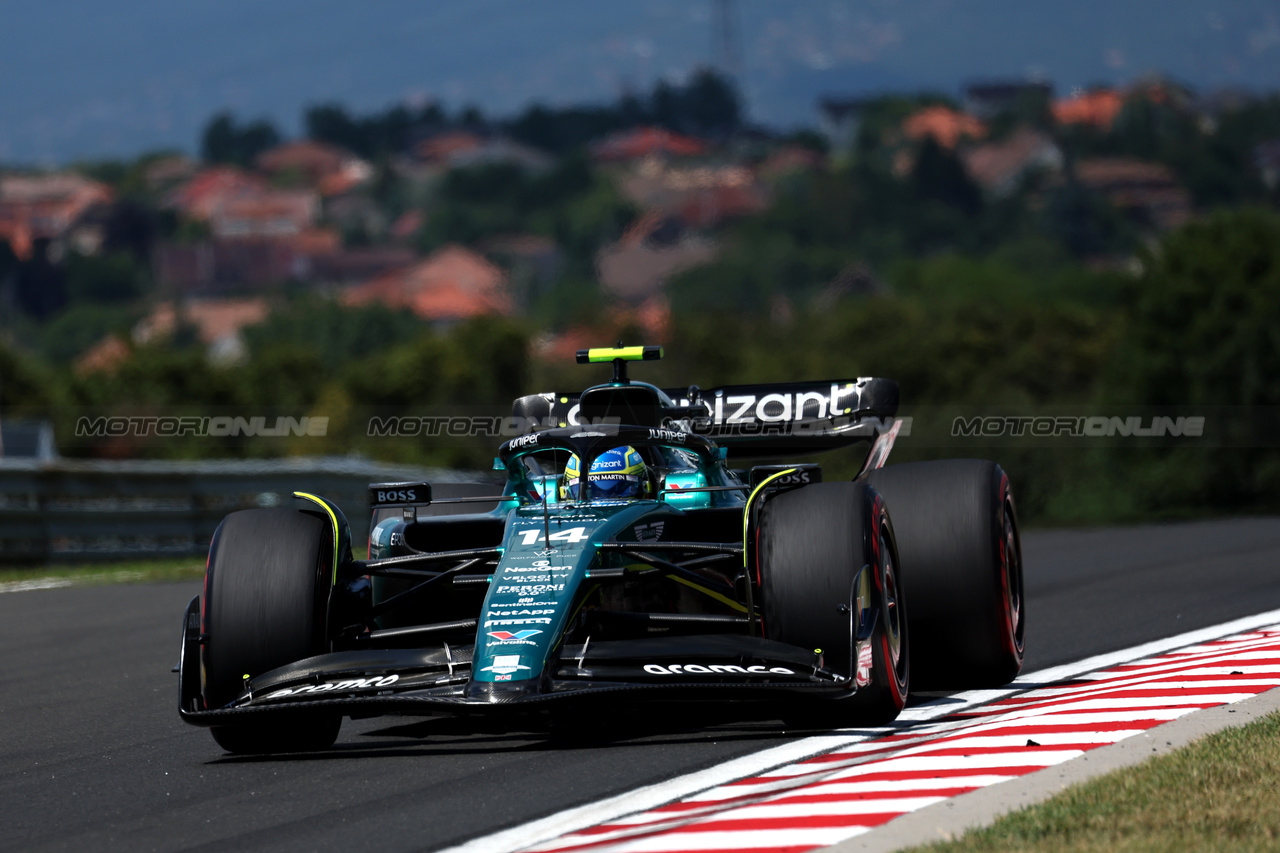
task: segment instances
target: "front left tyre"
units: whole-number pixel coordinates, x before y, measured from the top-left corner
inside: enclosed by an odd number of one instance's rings
[[[819,652],[823,667],[844,679],[855,692],[842,698],[795,703],[786,718],[810,726],[882,725],[898,717],[909,694],[910,662],[906,609],[893,530],[885,504],[875,490],[862,482],[830,482],[810,485],[769,497],[759,513],[757,548],[764,637]],[[859,597],[868,598],[875,625],[868,640],[858,644]]]
[[[245,510],[227,515],[213,537],[206,576],[202,626],[205,642],[202,650],[204,707],[211,710],[223,707],[241,696],[247,680],[276,668],[327,651],[326,614],[332,571],[332,534],[329,522],[314,511],[274,508]],[[308,751],[329,748],[337,738],[342,716],[320,712],[278,719],[254,720],[211,728],[215,742],[231,753],[252,753]]]

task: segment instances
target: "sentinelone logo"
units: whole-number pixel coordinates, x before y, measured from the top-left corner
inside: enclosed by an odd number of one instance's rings
[[[1141,417],[1117,417],[1095,416],[1080,417],[1048,416],[977,416],[971,418],[957,417],[952,421],[951,436],[956,437],[1066,437],[1202,437],[1205,417],[1179,417],[1155,416],[1145,419]]]
[[[209,437],[244,436],[276,437],[295,436],[324,437],[327,433],[329,417],[276,417],[269,427],[267,417],[238,417],[222,416],[210,417],[188,416],[177,417],[151,416],[103,416],[98,418],[81,417],[77,420],[75,435],[79,437],[102,437],[147,436],[176,437],[188,436]]]

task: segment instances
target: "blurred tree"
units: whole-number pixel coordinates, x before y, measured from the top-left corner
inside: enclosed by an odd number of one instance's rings
[[[361,154],[365,153],[367,141],[358,123],[350,117],[341,105],[334,103],[327,103],[309,107],[305,112],[304,125],[307,137],[313,140],[332,144]]]
[[[74,303],[40,326],[34,336],[36,347],[44,358],[56,365],[65,365],[75,360],[108,335],[113,334],[127,340],[132,327],[141,317],[143,312],[138,307],[126,304],[107,304],[91,302]]]
[[[227,163],[249,167],[259,154],[279,144],[281,135],[269,121],[260,120],[240,125],[230,112],[222,112],[211,119],[203,131],[201,142],[201,156],[206,162]]]
[[[1127,389],[1133,401],[1156,405],[1207,404],[1241,406],[1280,406],[1280,215],[1259,208],[1216,213],[1204,220],[1191,223],[1162,241],[1159,251],[1144,256],[1145,271],[1134,291],[1126,353],[1127,357],[1114,380]]]
[[[140,264],[149,263],[157,229],[156,218],[152,208],[138,200],[124,198],[111,206],[103,226],[103,242],[102,249],[104,253],[127,252]]]
[[[394,310],[378,303],[353,308],[344,306],[333,300],[308,297],[278,306],[263,322],[243,329],[242,334],[253,360],[279,345],[310,352],[319,362],[325,373],[334,373],[346,365],[386,348],[406,343],[425,331],[426,324],[410,312]]]
[[[47,319],[65,306],[67,301],[66,281],[64,271],[50,260],[50,239],[39,238],[33,241],[32,257],[18,265],[16,287],[17,304],[26,314],[38,320]]]
[[[954,153],[944,148],[931,136],[927,136],[921,146],[912,171],[912,180],[917,196],[923,200],[935,200],[954,207],[967,214],[976,214],[982,206],[981,191],[969,177],[963,165]]]
[[[0,340],[0,417],[47,417],[61,400],[63,390],[50,369],[39,361]]]
[[[124,302],[139,298],[149,290],[149,276],[146,266],[138,263],[128,252],[118,252],[108,255],[88,256],[72,252],[68,256],[65,263],[65,272],[68,297],[73,304],[84,303]]]
[[[1206,433],[1213,446],[1129,453],[1124,461],[1134,471],[1140,506],[1158,509],[1199,506],[1225,508],[1280,502],[1280,454],[1273,442],[1280,422],[1280,325],[1280,215],[1259,208],[1217,213],[1167,236],[1158,250],[1144,256],[1145,271],[1133,289],[1127,332],[1120,354],[1108,375],[1106,398],[1127,403],[1171,407],[1187,415],[1207,415]]]
[[[738,94],[728,80],[713,70],[702,68],[695,72],[692,78],[684,88],[679,99],[679,115],[678,122],[684,130],[697,134],[718,137],[728,136],[738,128],[742,119],[742,108]]]

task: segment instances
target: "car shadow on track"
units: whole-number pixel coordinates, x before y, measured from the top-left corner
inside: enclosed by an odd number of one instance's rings
[[[466,756],[498,753],[584,750],[622,746],[655,747],[688,745],[712,741],[719,743],[759,744],[763,748],[796,739],[831,734],[844,738],[881,735],[898,727],[839,728],[784,723],[757,706],[747,705],[726,712],[724,705],[683,704],[676,706],[620,708],[607,707],[549,718],[429,717],[406,722],[401,718],[386,718],[380,721],[347,721],[343,738],[329,750],[307,753],[275,753],[263,755],[223,755],[209,761],[213,764],[276,761],[333,761],[382,757]],[[952,694],[940,692],[912,695],[911,705],[933,702],[946,703]],[[353,732],[353,726],[372,726]]]
[[[538,724],[504,725],[501,721],[462,717],[437,717],[353,731],[348,720],[346,732],[330,750],[306,753],[274,753],[263,755],[222,755],[210,760],[211,764],[274,761],[340,760],[401,756],[405,757],[482,755],[487,753],[544,752],[623,746],[658,747],[702,742],[760,744],[767,745],[812,733],[784,725],[778,721],[758,718],[726,722],[722,713],[683,713],[678,716],[623,712],[604,717],[575,716],[542,721]]]

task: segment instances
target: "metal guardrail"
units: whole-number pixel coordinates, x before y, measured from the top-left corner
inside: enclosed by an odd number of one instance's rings
[[[367,486],[371,482],[426,480],[472,491],[462,485],[491,479],[487,474],[385,464],[342,457],[317,457],[261,460],[161,461],[150,460],[98,461],[0,458],[0,563],[26,563],[205,554],[214,531],[225,515],[240,509],[289,505],[294,489],[317,493],[337,503],[348,517],[356,549],[367,541],[370,517]],[[492,485],[478,491],[492,494]]]

